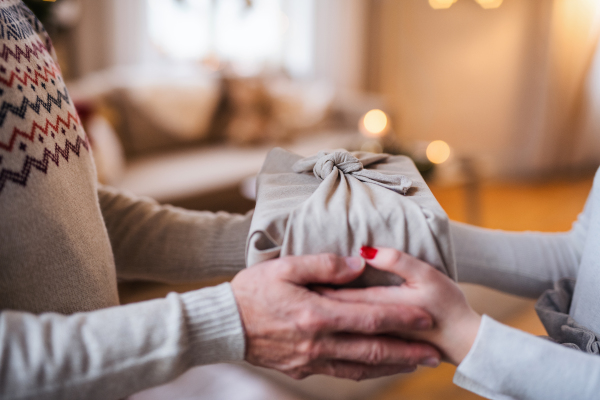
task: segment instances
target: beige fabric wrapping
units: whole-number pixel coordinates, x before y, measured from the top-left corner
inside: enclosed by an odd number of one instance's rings
[[[378,155],[361,152],[322,152],[306,159],[276,147],[268,154],[257,180],[257,201],[247,244],[247,266],[274,258],[295,255],[333,253],[344,256],[356,256],[363,245],[397,248],[425,261],[456,280],[456,269],[447,216],[427,186],[411,160],[403,156]],[[372,275],[364,284],[397,284],[401,282],[389,282],[390,276]]]

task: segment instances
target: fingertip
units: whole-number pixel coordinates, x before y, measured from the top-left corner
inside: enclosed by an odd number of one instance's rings
[[[349,269],[355,272],[359,272],[363,271],[366,265],[365,259],[360,257],[344,257],[345,262]]]
[[[360,254],[363,259],[368,261],[370,265],[384,265],[399,260],[402,254],[403,253],[393,248],[375,247],[363,246],[360,250]]]
[[[402,368],[401,366],[397,372],[398,373],[411,373],[416,371],[417,367],[418,366],[403,366]]]
[[[375,258],[379,250],[373,247],[366,246],[362,246],[360,250],[360,255],[363,259],[367,260],[371,260]]]
[[[439,366],[441,362],[441,359],[438,357],[428,357],[420,362],[420,365],[426,366],[431,368],[435,368]]]

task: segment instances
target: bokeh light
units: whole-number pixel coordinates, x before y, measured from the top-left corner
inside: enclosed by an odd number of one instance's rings
[[[388,128],[388,117],[383,111],[378,109],[373,109],[375,110],[371,110],[364,115],[359,124],[359,129],[365,136],[372,137],[379,137],[383,135],[387,132]]]
[[[446,9],[453,5],[457,0],[429,0],[429,2],[430,6],[434,9]]]
[[[446,161],[449,157],[451,152],[450,147],[447,143],[441,140],[435,140],[430,143],[427,147],[426,152],[427,157],[429,161],[435,164],[440,164]]]
[[[503,0],[476,0],[477,2],[482,8],[487,9],[492,9],[497,8],[502,4]]]

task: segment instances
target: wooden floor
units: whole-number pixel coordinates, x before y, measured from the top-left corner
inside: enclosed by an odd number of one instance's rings
[[[484,227],[510,230],[565,231],[570,229],[572,223],[582,209],[592,185],[592,177],[588,176],[568,181],[556,181],[536,184],[526,183],[500,183],[483,185],[479,191],[479,224]],[[455,367],[445,364],[435,369],[421,369],[414,374],[393,384],[372,400],[469,400],[482,398],[452,384]],[[465,222],[472,212],[467,208],[472,207],[473,199],[467,198],[465,189],[461,187],[438,187],[430,185],[436,197],[452,219]],[[532,301],[523,310],[502,322],[535,335],[544,335],[545,331],[533,309]]]

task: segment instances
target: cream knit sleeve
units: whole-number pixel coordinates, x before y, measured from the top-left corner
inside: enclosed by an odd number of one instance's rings
[[[242,361],[244,357],[244,333],[231,287],[227,284],[181,294],[172,293],[165,298],[66,316],[54,313],[34,314],[6,310],[0,312],[0,399],[44,399],[48,400],[77,399],[97,400],[120,399],[144,389],[162,384],[174,378],[193,366],[221,362]]]
[[[451,222],[451,235],[454,246],[457,265],[458,281],[479,284],[514,294],[534,298],[538,297],[547,289],[552,288],[554,282],[565,277],[576,278],[589,222],[590,206],[589,198],[584,211],[580,214],[571,231],[563,233],[511,232],[479,228],[456,222]]]
[[[169,283],[182,283],[220,276],[233,275],[245,267],[245,246],[252,215],[234,215],[222,212],[218,213],[192,211],[158,204],[152,200],[145,198],[136,198],[108,187],[100,187],[98,192],[100,204],[114,255],[118,277],[122,279],[159,281]]]

